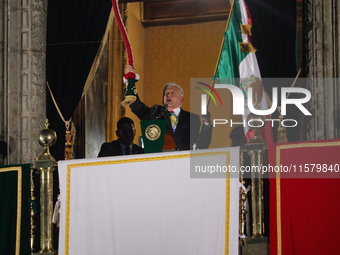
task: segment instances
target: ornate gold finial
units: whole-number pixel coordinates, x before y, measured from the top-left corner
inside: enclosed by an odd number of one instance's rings
[[[247,123],[251,124],[250,128],[254,130],[255,132],[254,137],[250,139],[248,143],[255,143],[265,141],[261,138],[260,133],[260,129],[264,127],[266,124],[266,117],[262,115],[259,116],[252,113],[250,113],[247,118]],[[257,106],[256,104],[255,107]]]
[[[71,131],[67,130],[66,129],[65,140],[65,160],[69,160],[73,159],[74,153],[73,154],[73,149],[72,138]]]
[[[46,117],[45,123],[46,124],[44,124],[46,129],[48,129],[50,124],[47,118]]]
[[[277,107],[280,114],[279,119],[280,119],[279,126],[277,130],[277,143],[286,143],[288,142],[287,137],[286,128],[282,125],[283,119],[284,118],[281,114],[281,107],[279,107],[281,106]]]
[[[50,125],[48,119],[46,119],[45,124],[45,128],[43,129],[39,132],[38,141],[40,145],[44,147],[44,151],[38,158],[38,160],[52,160],[54,163],[55,161],[55,160],[50,153],[49,148],[51,146],[55,144],[57,139],[57,135],[55,131],[47,127]]]
[[[253,101],[258,108],[258,104],[262,101],[263,89],[264,89],[263,86],[262,79],[261,81],[258,77],[254,77],[255,81],[251,83],[250,87],[252,88],[252,95]]]

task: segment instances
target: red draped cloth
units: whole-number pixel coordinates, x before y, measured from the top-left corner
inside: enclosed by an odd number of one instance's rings
[[[290,173],[271,173],[270,184],[270,255],[309,255],[332,254],[340,254],[338,245],[340,237],[340,218],[338,215],[340,211],[340,204],[338,200],[340,197],[340,139],[332,139],[306,142],[277,144],[268,145],[269,166],[275,166],[280,167]]]

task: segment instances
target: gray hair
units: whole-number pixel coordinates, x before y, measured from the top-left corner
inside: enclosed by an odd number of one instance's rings
[[[168,83],[164,86],[163,91],[163,98],[164,96],[165,91],[168,86],[173,86],[178,88],[182,97],[184,98],[184,92],[182,88],[178,85],[172,82]]]

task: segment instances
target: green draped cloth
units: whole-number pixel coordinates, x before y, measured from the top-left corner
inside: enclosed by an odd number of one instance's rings
[[[0,166],[0,196],[1,200],[0,207],[0,254],[9,255],[30,254],[30,164],[24,164],[20,165],[16,165]]]

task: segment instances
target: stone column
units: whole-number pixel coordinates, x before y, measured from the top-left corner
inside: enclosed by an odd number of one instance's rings
[[[47,0],[5,0],[0,2],[0,21],[2,29],[0,31],[1,54],[0,65],[0,139],[6,141],[9,145],[7,157],[4,164],[27,163],[31,163],[39,154],[40,149],[37,140],[39,130],[42,128],[46,117],[46,91],[45,86],[46,40]]]
[[[313,116],[307,119],[307,140],[327,139],[340,137],[340,99],[340,85],[339,80],[332,79],[340,76],[340,16],[340,1],[336,0],[304,0],[304,7],[303,28],[305,74],[307,78],[312,78],[313,80],[307,84],[307,88],[312,92],[312,98],[308,106],[311,111]]]

